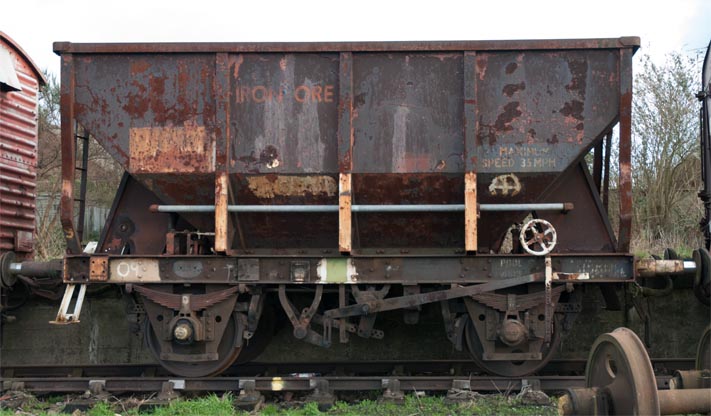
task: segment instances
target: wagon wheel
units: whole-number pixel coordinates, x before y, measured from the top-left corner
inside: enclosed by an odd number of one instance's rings
[[[214,361],[187,362],[164,360],[160,359],[161,351],[161,346],[151,325],[149,319],[145,319],[145,337],[148,347],[151,351],[156,359],[165,369],[174,374],[184,377],[203,377],[216,375],[227,369],[239,356],[242,348],[235,348],[237,340],[235,335],[240,332],[238,326],[239,322],[231,315],[217,349],[218,359]],[[179,345],[173,341],[174,352],[187,355],[203,352],[192,350],[201,348],[200,344],[192,345]]]
[[[466,341],[473,360],[476,365],[488,373],[508,377],[520,377],[537,372],[547,364],[552,358],[557,350],[561,340],[561,325],[557,319],[554,319],[554,326],[550,343],[542,346],[541,351],[542,360],[504,361],[495,361],[483,360],[484,348],[480,341],[472,320],[477,318],[470,317],[467,321],[465,332]],[[511,348],[504,346],[507,352],[515,353],[520,351],[515,348]],[[496,352],[501,352],[498,348]]]
[[[711,370],[711,325],[705,328],[705,330],[699,342],[697,349],[697,353],[695,363],[695,370]]]
[[[530,254],[540,256],[549,254],[554,248],[557,242],[557,234],[551,223],[542,219],[532,219],[523,226],[519,235],[520,242],[523,249]]]
[[[659,401],[656,380],[650,360],[643,344],[636,334],[627,328],[618,328],[612,332],[604,334],[598,337],[593,346],[586,367],[586,387],[596,387],[602,390],[615,414],[636,415],[651,415],[660,413]]]
[[[10,264],[15,261],[15,255],[12,251],[0,254],[0,287],[5,288],[10,288],[16,283],[17,279],[17,275],[10,272]]]
[[[250,362],[256,358],[266,349],[274,335],[276,324],[276,316],[273,305],[265,305],[264,309],[260,317],[258,326],[253,336],[243,344],[242,350],[234,364],[242,364]]]
[[[697,268],[696,270],[693,288],[694,293],[698,300],[707,306],[709,306],[711,302],[711,256],[706,248],[701,248],[694,251],[693,256]]]

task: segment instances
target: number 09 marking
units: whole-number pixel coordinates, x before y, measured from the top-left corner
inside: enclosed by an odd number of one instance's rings
[[[117,282],[157,282],[161,281],[158,261],[154,259],[134,259],[130,260],[113,260],[110,264],[110,271],[109,280]]]
[[[135,262],[128,262],[122,261],[117,264],[116,272],[119,276],[123,278],[129,277],[132,272],[134,276],[137,277],[139,272],[139,264]]]

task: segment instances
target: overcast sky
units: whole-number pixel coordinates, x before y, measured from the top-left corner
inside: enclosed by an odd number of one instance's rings
[[[59,73],[59,58],[52,53],[52,42],[57,41],[90,42],[243,41],[252,42],[265,41],[452,40],[581,38],[641,36],[643,49],[638,54],[648,53],[656,60],[662,60],[665,54],[674,51],[702,56],[711,36],[711,0],[634,0],[547,0],[421,1],[354,0],[350,1],[264,0],[237,1],[189,0],[156,1],[148,0],[5,0],[2,4],[0,29],[21,45],[40,67]]]

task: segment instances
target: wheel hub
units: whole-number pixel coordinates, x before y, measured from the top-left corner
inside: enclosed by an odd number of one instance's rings
[[[192,326],[189,322],[185,321],[181,321],[174,327],[173,334],[174,338],[179,342],[187,343],[192,341],[192,337],[194,330],[193,332]]]
[[[499,333],[499,338],[502,342],[511,347],[523,344],[527,339],[527,334],[528,330],[523,323],[516,319],[506,319],[502,324]]]
[[[162,366],[174,374],[186,377],[201,377],[219,374],[235,361],[242,349],[245,317],[234,311],[237,298],[232,287],[213,286],[208,288],[192,287],[190,292],[175,293],[172,287],[161,286],[147,287],[138,286],[133,288],[144,297],[143,305],[146,311],[145,339],[149,348]]]

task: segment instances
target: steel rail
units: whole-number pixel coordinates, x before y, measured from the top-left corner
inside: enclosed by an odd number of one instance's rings
[[[226,370],[222,375],[228,377],[239,377],[263,375],[281,375],[297,373],[344,374],[358,374],[362,375],[379,374],[400,374],[404,375],[425,374],[446,374],[451,376],[483,372],[472,360],[462,359],[444,359],[440,360],[400,360],[297,362],[253,362],[235,365]],[[69,375],[76,377],[108,377],[163,376],[167,374],[159,364],[89,364],[76,366],[54,365],[3,365],[0,369],[0,378],[25,378],[58,377]],[[586,359],[553,359],[537,374],[542,375],[571,374],[584,374]],[[694,369],[694,358],[656,358],[651,360],[656,371],[661,373],[670,374],[677,370],[682,371]]]
[[[452,389],[456,382],[468,384],[470,391],[519,391],[525,383],[540,383],[540,390],[550,392],[585,386],[585,376],[533,376],[522,378],[515,378],[480,376],[395,376],[387,374],[378,376],[311,376],[271,377],[223,377],[201,378],[157,377],[113,377],[107,378],[69,377],[17,378],[1,378],[3,391],[18,390],[36,393],[72,393],[89,391],[92,383],[101,383],[104,391],[112,393],[141,393],[161,391],[165,383],[171,382],[173,389],[187,392],[240,391],[246,381],[254,381],[257,391],[314,391],[314,380],[326,380],[331,391],[385,390],[389,380],[399,380],[401,391],[444,391]],[[659,388],[667,387],[671,376],[656,376]]]
[[[209,378],[184,378],[161,374],[162,368],[157,365],[144,365],[122,364],[116,365],[52,366],[31,365],[2,367],[0,379],[3,391],[18,390],[39,393],[64,392],[83,392],[90,389],[90,384],[99,382],[105,391],[132,393],[161,391],[167,381],[172,383],[174,389],[194,392],[205,391],[239,391],[246,381],[254,381],[257,391],[307,391],[313,389],[313,380],[326,380],[333,391],[384,390],[388,379],[397,379],[403,391],[422,390],[450,390],[455,381],[467,383],[472,391],[503,391],[520,389],[523,383],[539,382],[543,391],[560,391],[572,387],[585,387],[584,377],[585,359],[558,359],[551,362],[539,375],[516,378],[474,375],[481,371],[469,360],[400,361],[394,360],[366,362],[342,361],[330,362],[250,363],[232,367],[221,376]],[[693,360],[678,358],[660,358],[652,360],[656,371],[666,373],[657,375],[657,384],[660,389],[668,388],[672,370],[693,369]],[[342,375],[350,372],[361,375]]]

